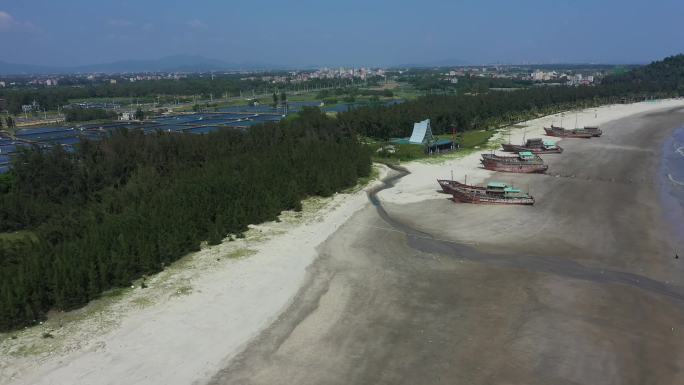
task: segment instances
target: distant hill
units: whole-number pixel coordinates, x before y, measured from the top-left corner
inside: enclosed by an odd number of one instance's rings
[[[629,71],[620,71],[612,75],[605,78],[603,82],[604,85],[624,86],[638,86],[640,90],[648,91],[652,90],[671,91],[677,91],[681,94],[684,94],[684,53],[679,55],[671,56],[659,61],[653,62],[645,66],[635,68]]]
[[[453,58],[455,59],[446,59],[430,61],[419,62],[398,64],[396,65],[391,65],[390,68],[430,68],[439,67],[462,66],[468,66],[473,64],[463,60]]]
[[[33,65],[19,64],[11,63],[0,61],[0,74],[39,74],[54,73],[58,72],[57,67],[53,67]]]
[[[255,70],[270,69],[275,67],[260,63],[231,63],[195,55],[176,55],[153,60],[127,60],[108,63],[68,67],[44,66],[10,63],[0,61],[0,74],[56,74],[79,73],[93,73],[97,72],[104,73],[149,72],[202,72],[228,70]]]

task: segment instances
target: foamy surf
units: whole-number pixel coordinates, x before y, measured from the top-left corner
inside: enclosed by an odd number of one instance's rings
[[[671,174],[668,174],[668,179],[673,183],[684,186],[684,182],[679,181],[674,178],[673,177]]]
[[[677,148],[676,151],[678,153],[683,156],[684,156],[684,146]]]

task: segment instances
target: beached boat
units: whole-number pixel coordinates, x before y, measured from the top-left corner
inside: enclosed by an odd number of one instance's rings
[[[600,137],[602,134],[602,130],[597,126],[585,126],[583,129],[583,131],[587,132],[592,134],[593,137]]]
[[[555,142],[543,140],[540,138],[535,138],[533,139],[529,139],[522,145],[506,144],[502,144],[503,150],[509,152],[522,152],[526,151],[531,152],[535,154],[542,154],[561,153],[563,152],[563,148],[555,144]]]
[[[480,189],[484,189],[484,187],[475,186],[471,186],[454,180],[438,179],[438,183],[442,189],[443,193],[451,194],[453,188],[462,188],[466,189],[469,188]]]
[[[498,204],[521,205],[533,205],[535,201],[533,197],[528,194],[522,192],[518,189],[501,182],[490,182],[485,186],[473,186],[451,180],[437,180],[444,191],[452,195],[454,199],[465,203],[484,204]]]
[[[547,136],[552,136],[556,137],[579,138],[590,138],[595,135],[590,132],[580,129],[575,129],[569,130],[561,127],[553,126],[553,124],[550,128],[544,127]]]
[[[518,152],[517,156],[502,156],[494,154],[482,154],[481,162],[484,168],[489,170],[519,173],[545,173],[548,167],[539,156],[528,151]]]

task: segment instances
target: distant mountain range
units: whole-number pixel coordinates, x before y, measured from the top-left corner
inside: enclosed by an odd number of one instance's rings
[[[475,64],[470,62],[458,59],[453,58],[451,59],[446,59],[430,61],[419,62],[411,63],[406,63],[394,65],[389,66],[389,68],[420,68],[439,67],[462,66],[469,66]]]
[[[66,67],[8,63],[0,60],[0,74],[10,75],[25,74],[62,74],[85,73],[125,73],[148,72],[201,72],[231,70],[253,70],[276,69],[276,66],[270,66],[266,64],[245,62],[241,63],[231,63],[195,55],[176,55],[154,60],[126,60],[100,64]]]

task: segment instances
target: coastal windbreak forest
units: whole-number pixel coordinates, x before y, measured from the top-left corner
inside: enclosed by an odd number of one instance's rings
[[[355,130],[361,135],[382,140],[387,140],[393,137],[405,137],[410,135],[414,123],[427,118],[431,118],[431,126],[435,134],[451,133],[453,127],[460,131],[489,129],[575,108],[583,108],[613,103],[643,100],[647,98],[663,98],[684,96],[684,55],[677,55],[651,64],[620,75],[612,75],[605,78],[600,86],[580,86],[538,87],[506,92],[494,91],[474,94],[452,95],[430,95],[408,102],[386,106],[373,106],[358,108],[339,114],[338,118],[342,126]]]
[[[301,199],[313,195],[327,196],[356,184],[359,177],[368,176],[371,168],[370,155],[353,134],[317,110],[306,110],[296,119],[261,125],[245,131],[224,130],[204,135],[160,133],[147,135],[139,131],[121,131],[102,141],[82,143],[75,152],[67,152],[60,148],[27,150],[15,159],[12,172],[0,177],[0,233],[11,233],[12,237],[0,237],[0,329],[6,330],[30,324],[44,317],[50,309],[73,309],[86,303],[107,289],[127,285],[144,274],[154,273],[189,252],[198,250],[203,240],[216,245],[228,234],[240,235],[250,224],[275,219],[282,210],[301,209]]]
[[[35,148],[14,158],[12,172],[0,176],[0,330],[8,330],[37,322],[51,309],[67,310],[79,307],[111,288],[128,285],[142,275],[157,272],[190,251],[198,250],[202,242],[217,244],[228,234],[240,234],[251,224],[273,219],[283,210],[300,208],[302,198],[313,195],[327,196],[355,184],[359,177],[370,175],[372,153],[358,138],[367,137],[379,140],[408,136],[414,122],[430,117],[435,133],[491,128],[562,110],[625,101],[684,95],[684,57],[680,54],[624,74],[607,77],[601,86],[543,87],[504,92],[493,91],[459,96],[427,96],[396,105],[358,108],[330,118],[316,109],[306,109],[295,117],[242,130],[224,130],[204,135],[161,133],[146,135],[139,131],[120,131],[99,142],[84,141],[71,153],[58,146],[49,149]]]

